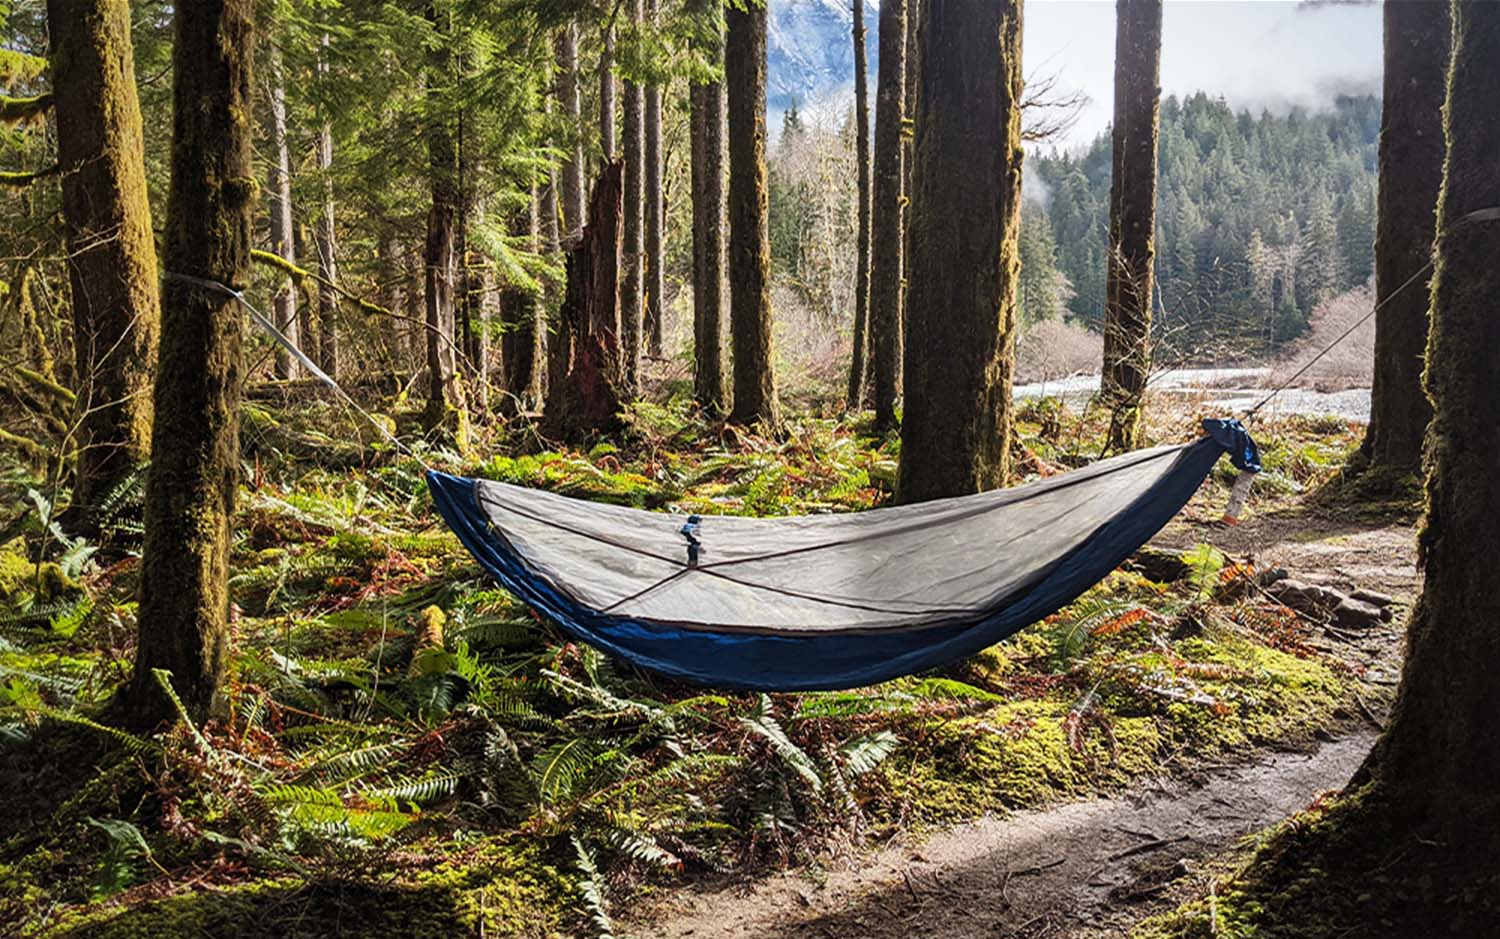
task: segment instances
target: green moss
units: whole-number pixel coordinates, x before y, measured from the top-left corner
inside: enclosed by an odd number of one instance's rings
[[[1100,724],[1081,723],[1070,738],[1070,707],[1057,701],[1010,702],[971,717],[937,722],[918,731],[924,741],[910,760],[893,759],[883,771],[895,797],[911,804],[920,819],[938,821],[972,817],[988,810],[1031,806],[1059,796],[1076,795],[1123,782],[1153,768],[1162,738],[1153,720],[1141,718],[1115,718]]]
[[[37,603],[45,603],[78,593],[81,589],[78,583],[66,575],[57,563],[45,562],[39,565],[29,559],[22,539],[16,538],[0,547],[0,610],[22,611]]]
[[[58,922],[29,934],[72,939],[191,939],[209,935],[222,939],[276,936],[280,939],[321,939],[325,937],[384,939],[458,939],[462,937],[558,937],[572,934],[574,890],[538,845],[495,839],[474,848],[452,850],[425,869],[310,882],[284,877],[227,887],[189,892],[144,902],[78,908],[63,915]]]

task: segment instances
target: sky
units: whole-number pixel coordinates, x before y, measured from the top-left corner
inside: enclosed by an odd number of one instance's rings
[[[1293,105],[1326,108],[1339,93],[1379,93],[1382,62],[1382,15],[1379,3],[1278,0],[1168,0],[1164,5],[1161,71],[1163,95],[1185,95],[1201,90],[1224,97],[1232,106],[1283,112]],[[1023,59],[1028,78],[1056,73],[1061,88],[1083,91],[1091,100],[1061,145],[1071,147],[1085,144],[1108,125],[1112,110],[1114,9],[1112,0],[1027,0],[1023,15]]]

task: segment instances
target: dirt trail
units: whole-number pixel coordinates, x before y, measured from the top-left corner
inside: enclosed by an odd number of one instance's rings
[[[1305,753],[1262,753],[1239,765],[1201,767],[1171,778],[1146,780],[1120,795],[973,821],[910,844],[900,837],[840,870],[791,872],[751,883],[673,891],[626,929],[639,939],[815,939],[932,937],[936,939],[1098,939],[1127,936],[1130,926],[1171,903],[1173,881],[1196,869],[1197,863],[1305,806],[1323,792],[1341,787],[1371,747],[1380,718],[1361,702],[1365,720]],[[1365,586],[1409,601],[1416,593],[1413,533],[1409,526],[1372,526],[1305,517],[1253,519],[1235,529],[1189,521],[1175,523],[1156,542],[1180,547],[1199,541],[1212,542],[1237,558],[1253,558],[1260,569],[1281,565],[1301,579],[1338,587]],[[1367,681],[1393,687],[1399,670],[1400,629],[1393,625],[1354,635],[1331,630],[1313,641],[1364,667]]]
[[[1001,818],[988,817],[950,829],[916,846],[890,844],[854,870],[837,870],[818,883],[805,874],[790,873],[756,884],[680,895],[659,924],[630,928],[630,935],[668,939],[822,939],[826,937],[985,939],[1125,936],[1130,925],[1160,904],[1151,902],[1198,857],[1221,849],[1307,805],[1319,792],[1340,787],[1362,760],[1374,739],[1373,731],[1360,731],[1325,744],[1310,754],[1279,753],[1242,766],[1215,770],[1198,780],[1157,781],[1114,798],[1067,804]]]

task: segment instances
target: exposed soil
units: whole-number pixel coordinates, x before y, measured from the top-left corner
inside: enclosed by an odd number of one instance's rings
[[[1131,925],[1202,887],[1193,873],[1214,856],[1344,784],[1369,750],[1383,716],[1380,695],[1370,694],[1344,729],[1302,752],[1259,753],[1238,764],[1188,767],[1168,777],[1147,780],[1118,795],[1003,816],[987,816],[919,840],[901,836],[871,854],[837,864],[830,870],[798,870],[752,883],[690,887],[671,892],[641,911],[626,931],[637,937],[743,939],[754,937],[891,937],[1081,939],[1127,936]],[[1394,624],[1356,632],[1326,628],[1313,642],[1364,670],[1367,682],[1392,689],[1399,671],[1400,623],[1417,586],[1412,528],[1303,516],[1256,517],[1235,528],[1189,520],[1176,523],[1157,540],[1168,547],[1209,541],[1238,559],[1253,559],[1259,569],[1282,566],[1302,580],[1343,588],[1359,586],[1390,593],[1401,601]]]

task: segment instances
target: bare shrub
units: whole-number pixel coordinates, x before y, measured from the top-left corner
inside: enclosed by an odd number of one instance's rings
[[[1297,378],[1295,386],[1327,392],[1370,387],[1373,377],[1375,321],[1371,316],[1317,361],[1313,361],[1322,351],[1370,313],[1375,302],[1373,281],[1324,301],[1313,310],[1307,333],[1296,341],[1272,367],[1272,384],[1278,385],[1311,363],[1306,373]]]
[[[1074,375],[1096,374],[1101,367],[1103,341],[1101,335],[1069,322],[1057,320],[1045,320],[1026,327],[1017,344],[1016,359],[1016,383],[1029,383],[1054,380]]]

